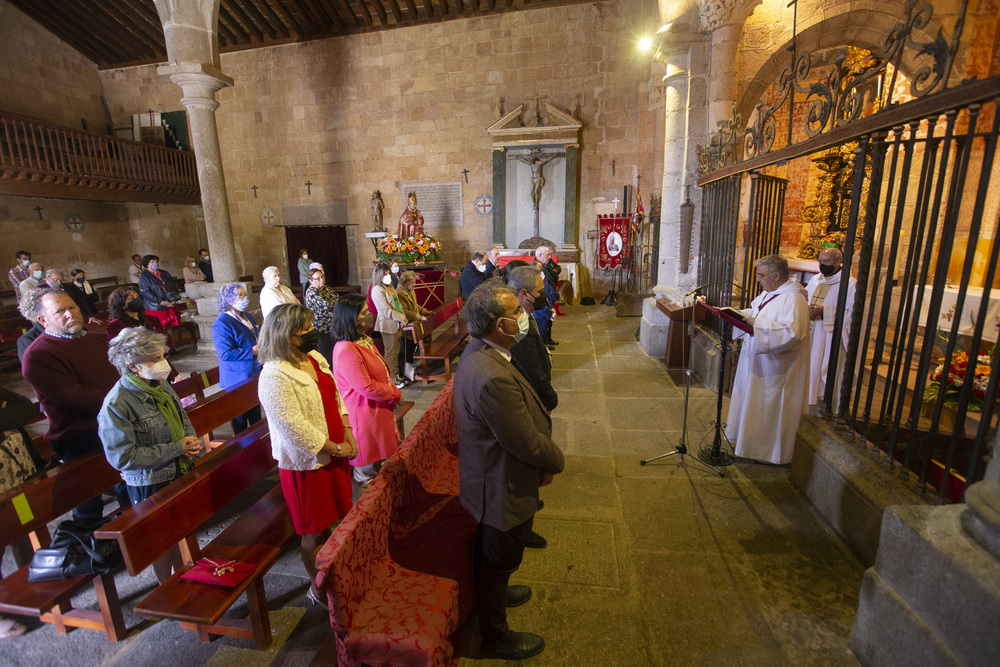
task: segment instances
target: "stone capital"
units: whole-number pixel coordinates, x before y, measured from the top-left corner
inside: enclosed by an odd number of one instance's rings
[[[764,0],[702,0],[699,5],[699,16],[701,29],[706,32],[713,32],[722,26],[737,25],[741,26],[752,13],[756,6],[761,5]]]
[[[183,89],[185,98],[181,101],[186,107],[195,106],[208,107],[214,109],[219,105],[215,100],[215,93],[222,88],[232,86],[235,81],[213,66],[205,64],[174,64],[157,67],[157,74],[168,79]]]

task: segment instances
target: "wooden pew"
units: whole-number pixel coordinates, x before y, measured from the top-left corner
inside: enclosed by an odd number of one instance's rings
[[[193,372],[188,376],[183,378],[179,378],[172,382],[171,386],[180,398],[184,398],[192,395],[199,399],[205,399],[205,390],[219,383],[219,367],[217,366],[206,371],[200,372]]]
[[[134,612],[144,616],[177,620],[183,628],[197,631],[201,641],[209,641],[210,635],[223,635],[252,639],[256,649],[265,650],[272,642],[263,577],[295,536],[280,485],[276,485],[202,550],[195,536],[199,527],[274,467],[267,423],[263,422],[231,440],[212,454],[212,460],[202,465],[106,525],[96,534],[101,538],[118,540],[129,572],[134,576],[150,565],[175,544],[179,546],[184,566],[137,605]],[[230,589],[190,581],[180,578],[201,558],[224,561],[234,560],[255,565],[257,570],[239,585]],[[247,594],[250,620],[223,618],[225,613],[243,594]]]
[[[449,380],[451,376],[451,358],[467,340],[468,334],[460,315],[464,304],[460,297],[437,310],[425,319],[403,327],[411,336],[417,347],[414,356],[415,364],[419,359],[421,371],[420,375],[422,384],[426,385],[432,380],[438,379]],[[431,374],[428,369],[428,360],[441,360],[444,364],[444,374]]]
[[[258,378],[254,376],[229,389],[198,400],[185,409],[197,435],[205,436],[206,450],[213,446],[212,431],[223,426],[236,417],[248,411],[259,404],[257,389]]]
[[[97,451],[49,470],[25,484],[0,496],[0,550],[27,535],[34,550],[47,546],[51,540],[46,525],[88,500],[110,489],[120,481],[119,473],[108,464],[103,451]],[[64,634],[71,628],[80,627],[104,631],[110,641],[120,641],[126,632],[113,574],[36,583],[27,582],[28,566],[26,565],[0,581],[0,612],[18,615],[36,616],[44,622],[54,624],[58,632]],[[71,608],[71,597],[90,581],[94,584],[100,611]]]

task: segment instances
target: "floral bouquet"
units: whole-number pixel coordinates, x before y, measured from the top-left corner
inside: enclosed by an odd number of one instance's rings
[[[967,410],[971,412],[981,412],[989,380],[994,353],[980,353],[974,363],[970,364],[969,353],[960,352],[953,354],[950,366],[946,371],[943,363],[939,364],[931,376],[931,381],[925,391],[923,399],[925,404],[935,403],[941,390],[945,392],[944,406],[956,410],[958,406],[959,395],[965,382],[971,378],[972,390]]]
[[[378,242],[376,249],[377,259],[381,262],[390,262],[394,260],[409,263],[420,261],[432,261],[437,260],[442,249],[441,243],[437,237],[419,232],[409,237],[401,237],[396,234],[387,235]]]
[[[842,249],[846,240],[846,234],[841,231],[837,231],[829,234],[823,237],[820,242],[820,246],[824,249],[829,248],[833,248]]]

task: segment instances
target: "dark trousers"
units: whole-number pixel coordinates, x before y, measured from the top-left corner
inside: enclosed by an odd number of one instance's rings
[[[237,435],[248,428],[251,425],[261,420],[262,416],[261,407],[257,406],[237,417],[230,422],[233,430],[233,434]]]
[[[406,363],[413,363],[414,356],[416,347],[416,343],[404,331],[404,335],[401,340],[397,357],[398,361],[399,374],[402,375]]]
[[[103,445],[97,433],[74,438],[51,442],[52,449],[64,463],[96,451],[103,451]],[[85,522],[102,519],[104,503],[100,495],[99,495],[77,506],[73,511],[74,520]],[[113,492],[118,500],[121,507],[129,507],[129,502],[126,488],[123,481],[113,488]]]
[[[484,645],[491,645],[507,641],[511,634],[507,621],[507,589],[510,576],[517,570],[521,563],[525,546],[531,534],[533,518],[507,531],[480,523],[475,534],[473,561],[475,571],[477,606]]]
[[[317,344],[317,349],[332,368],[332,353],[334,345],[330,333],[319,332],[319,336]]]
[[[544,343],[549,343],[551,340],[552,319],[541,316],[540,311],[536,311],[532,313],[538,327],[540,336]]]

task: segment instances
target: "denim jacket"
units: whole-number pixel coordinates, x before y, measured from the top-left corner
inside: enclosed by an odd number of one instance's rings
[[[129,385],[123,377],[109,392],[98,415],[99,432],[109,464],[121,472],[122,478],[128,486],[147,486],[172,480],[176,471],[175,460],[183,454],[183,447],[180,441],[173,441],[170,427],[166,420],[159,412],[151,396]],[[163,383],[164,388],[177,404],[183,421],[185,436],[195,436],[194,429],[176,395],[168,383]]]

